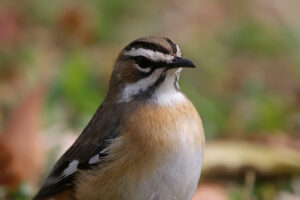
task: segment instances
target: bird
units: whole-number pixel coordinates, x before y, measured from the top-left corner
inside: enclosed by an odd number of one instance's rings
[[[204,130],[200,116],[190,100],[181,91],[178,83],[181,70],[185,68],[195,68],[195,64],[190,60],[182,57],[179,46],[167,37],[157,36],[148,36],[134,40],[123,48],[116,59],[111,76],[107,95],[89,122],[75,142],[62,156],[57,162],[37,193],[33,200],[145,200],[190,200],[195,192],[200,177],[204,154],[205,142]]]

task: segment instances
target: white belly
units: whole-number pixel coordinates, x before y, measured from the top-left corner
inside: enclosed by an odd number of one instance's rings
[[[150,200],[190,200],[192,197],[197,187],[200,176],[202,164],[203,157],[203,153],[201,148],[195,148],[191,149],[191,147],[186,146],[184,147],[179,147],[172,157],[172,159],[168,159],[168,162],[165,163],[147,179],[143,180],[141,184],[135,189],[134,196],[134,200],[143,200],[141,199]]]

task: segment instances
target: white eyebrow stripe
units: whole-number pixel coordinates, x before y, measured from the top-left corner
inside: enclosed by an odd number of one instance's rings
[[[176,56],[181,57],[182,55],[178,45],[176,45],[177,53],[176,51]]]
[[[124,54],[128,56],[142,56],[146,57],[151,60],[154,61],[164,61],[166,62],[170,61],[175,57],[170,55],[169,55],[156,51],[151,50],[149,49],[139,48],[137,49],[133,48],[130,50],[125,52]]]

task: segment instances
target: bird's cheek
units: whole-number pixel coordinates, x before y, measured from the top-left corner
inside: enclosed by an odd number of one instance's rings
[[[137,81],[141,78],[140,76],[140,72],[133,68],[127,68],[127,69],[122,71],[121,74],[121,79],[125,82],[129,83],[133,83]]]

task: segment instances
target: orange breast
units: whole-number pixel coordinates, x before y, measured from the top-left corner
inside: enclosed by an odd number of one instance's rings
[[[125,127],[124,137],[129,141],[133,148],[137,148],[146,155],[163,152],[174,149],[183,138],[189,139],[190,144],[200,147],[204,146],[204,137],[202,123],[200,118],[196,110],[190,101],[187,100],[183,103],[179,104],[176,106],[167,106],[147,105],[142,107],[135,112],[129,120],[129,123]]]
[[[151,105],[146,105],[141,107],[134,113],[130,117],[127,123],[123,125],[121,137],[113,141],[112,145],[108,149],[110,155],[102,165],[97,169],[83,174],[79,176],[77,195],[78,199],[93,199],[98,196],[101,196],[101,200],[128,199],[134,199],[128,191],[131,191],[133,185],[146,178],[154,171],[158,169],[162,162],[167,162],[168,158],[178,150],[177,148],[180,143],[184,142],[192,148],[199,148],[199,152],[204,146],[204,137],[202,123],[197,111],[189,100],[174,107]]]

